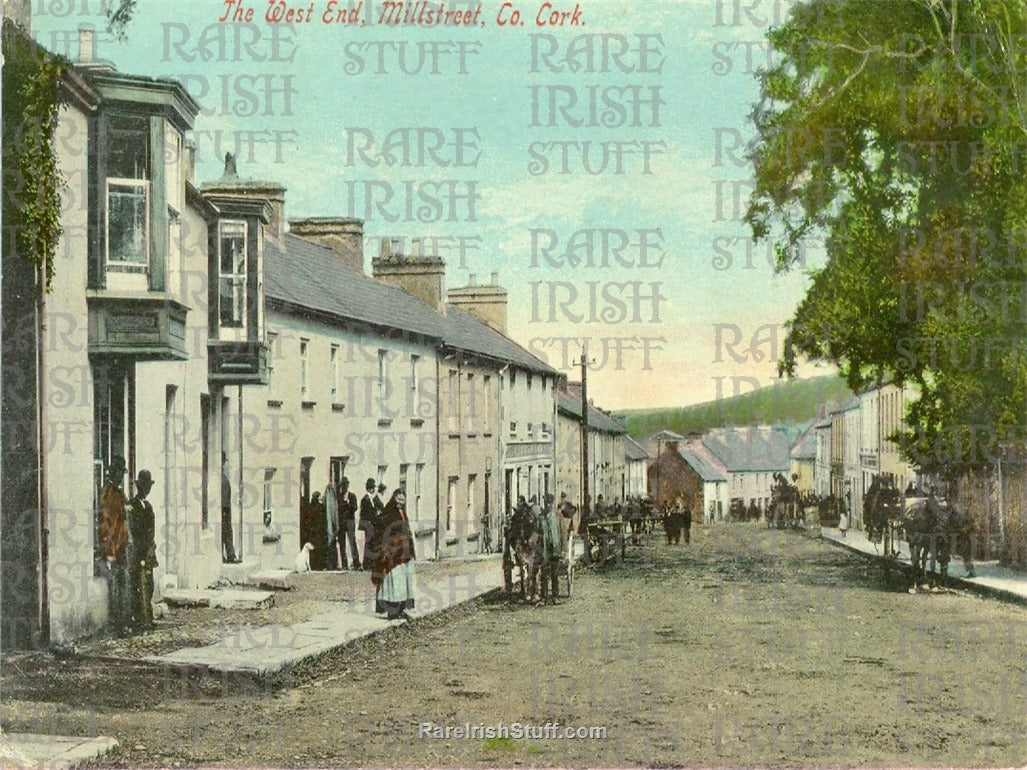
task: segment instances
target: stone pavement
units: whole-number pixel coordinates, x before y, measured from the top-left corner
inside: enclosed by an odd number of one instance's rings
[[[405,621],[390,621],[374,613],[374,602],[369,590],[313,603],[315,609],[307,619],[297,622],[237,627],[214,644],[200,647],[189,647],[144,659],[162,666],[200,668],[210,671],[267,676],[291,667],[298,663]],[[466,602],[501,586],[502,574],[499,554],[488,557],[461,560],[461,570],[453,572],[453,560],[446,560],[447,569],[433,569],[434,563],[418,562],[414,610],[410,614],[414,619]],[[296,575],[296,591],[302,592],[308,574]]]
[[[949,579],[966,588],[984,593],[989,593],[1019,602],[1027,602],[1027,574],[1001,565],[996,561],[974,561],[975,578],[966,577],[962,560],[954,554],[949,566]],[[883,558],[882,545],[869,542],[864,531],[849,529],[843,538],[838,528],[822,527],[822,537],[833,544],[855,551]],[[910,564],[908,548],[905,542],[899,542],[899,559],[905,564]]]
[[[118,745],[116,740],[107,737],[87,738],[24,733],[14,734],[0,732],[0,769],[7,770],[14,767],[23,770],[64,770],[100,757]]]

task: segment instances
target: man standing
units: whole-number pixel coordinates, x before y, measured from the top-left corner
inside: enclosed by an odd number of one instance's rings
[[[377,551],[374,541],[375,537],[378,533],[378,515],[375,503],[375,494],[376,484],[374,479],[368,478],[365,484],[365,493],[360,502],[360,513],[359,528],[364,534],[364,540],[362,562],[366,570],[372,564]]]
[[[235,563],[239,561],[236,556],[234,545],[231,502],[231,486],[227,471],[228,460],[226,452],[222,452],[222,472],[221,515],[223,561],[227,563]]]
[[[107,570],[109,608],[109,623],[117,635],[127,634],[131,623],[131,592],[127,562],[128,540],[128,529],[125,516],[126,498],[121,488],[126,470],[125,461],[121,456],[114,456],[108,474],[108,480],[100,495],[99,555]]]
[[[573,521],[575,513],[575,507],[567,498],[566,492],[561,492],[560,501],[558,508],[561,539],[561,547],[565,549],[570,535],[573,531]]]
[[[350,483],[348,477],[342,477],[340,484],[339,497],[338,501],[339,527],[337,535],[340,558],[340,567],[348,570],[347,543],[352,561],[353,570],[361,570],[361,562],[355,535],[356,527],[356,513],[358,506],[356,496],[349,488]]]
[[[130,573],[132,591],[133,625],[136,630],[150,630],[153,626],[152,600],[154,588],[153,569],[157,567],[155,540],[155,515],[151,503],[146,499],[153,485],[150,470],[140,470],[136,483],[136,495],[127,503],[126,512],[132,543],[130,549],[131,556]]]
[[[693,518],[692,510],[690,505],[686,504],[682,516],[682,522],[684,538],[684,541],[686,545],[690,544],[690,536]]]

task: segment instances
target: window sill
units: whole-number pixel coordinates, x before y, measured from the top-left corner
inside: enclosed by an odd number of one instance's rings
[[[470,432],[466,435],[468,439],[474,439],[478,436],[476,432]]]
[[[483,436],[483,438],[492,438],[493,436],[494,435],[490,432],[486,432],[482,434]]]
[[[451,439],[459,439],[461,434],[457,432],[449,432],[447,436]]]
[[[301,402],[301,408],[304,410],[309,410],[313,409],[317,402],[305,400]]]
[[[262,536],[262,543],[271,543],[280,541],[281,537],[280,533],[264,533]]]
[[[479,533],[473,533],[466,536],[466,542],[476,542],[479,538]]]
[[[267,402],[267,406],[270,408],[281,408],[283,404],[283,401],[270,399]]]
[[[379,428],[390,427],[393,422],[391,418],[380,418],[377,424]]]
[[[410,421],[410,427],[414,428],[418,428],[423,426],[425,420],[417,418],[411,418]]]
[[[345,408],[345,405],[341,403],[332,403],[332,412],[343,412]]]
[[[456,545],[459,541],[459,537],[447,537],[445,541],[445,546],[451,546]]]
[[[429,527],[420,529],[415,532],[415,537],[426,537],[434,534],[436,530],[436,527]]]

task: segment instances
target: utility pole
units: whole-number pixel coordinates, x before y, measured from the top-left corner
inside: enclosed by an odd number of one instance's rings
[[[581,516],[579,522],[579,533],[584,540],[585,552],[585,562],[590,563],[590,547],[587,522],[590,512],[589,475],[588,422],[587,378],[587,343],[583,348],[581,358],[581,454],[582,476],[582,501]]]

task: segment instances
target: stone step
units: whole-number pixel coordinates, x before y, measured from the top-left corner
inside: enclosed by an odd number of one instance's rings
[[[225,609],[265,609],[274,606],[274,592],[240,588],[238,589],[169,589],[164,592],[163,600],[171,607],[207,607]]]
[[[119,744],[114,738],[106,737],[89,738],[43,734],[5,732],[0,735],[0,768],[23,768],[27,770],[37,770],[42,767],[51,770],[66,770],[99,759]]]
[[[281,569],[271,569],[252,573],[248,575],[245,582],[249,585],[267,589],[280,590],[290,590],[296,586],[297,582],[300,578],[299,574],[289,570]]]

